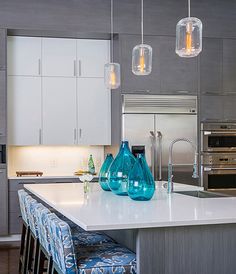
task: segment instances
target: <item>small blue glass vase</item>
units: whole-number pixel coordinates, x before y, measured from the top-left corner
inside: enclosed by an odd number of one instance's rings
[[[126,141],[122,141],[119,152],[114,160],[111,165],[108,174],[108,183],[111,190],[113,192],[118,195],[128,195],[127,192],[128,175],[131,170],[132,169],[135,162],[135,158],[132,154],[129,148],[128,142]]]
[[[138,154],[137,157],[136,161],[129,175],[128,182],[128,194],[131,199],[139,201],[146,201],[151,199],[152,198],[155,191],[155,182],[150,170],[148,166],[144,155],[142,154]]]
[[[112,154],[107,154],[106,158],[100,170],[99,177],[99,183],[102,189],[106,191],[110,191],[110,189],[108,185],[108,171],[110,166],[114,159]]]

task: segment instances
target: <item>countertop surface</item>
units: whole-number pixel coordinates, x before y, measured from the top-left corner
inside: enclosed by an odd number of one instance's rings
[[[103,230],[126,229],[176,226],[232,223],[236,223],[236,197],[204,198],[197,198],[185,195],[175,193],[167,194],[161,183],[158,183],[156,192],[152,200],[146,202],[134,201],[126,196],[117,196],[110,192],[103,191],[97,183],[91,184],[91,189],[88,195],[84,195],[83,190],[83,184],[70,183],[65,184],[27,184],[24,188],[34,194],[46,203],[86,230]],[[202,188],[180,184],[174,184],[175,191],[198,190]]]

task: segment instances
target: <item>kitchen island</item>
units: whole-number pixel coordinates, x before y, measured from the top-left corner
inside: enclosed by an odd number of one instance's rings
[[[158,187],[153,199],[147,202],[138,202],[124,196],[117,196],[109,192],[102,191],[97,183],[92,184],[90,193],[84,196],[82,184],[68,184],[25,185],[26,189],[48,205],[54,208],[72,221],[88,231],[97,230],[104,231],[120,242],[136,252],[138,269],[138,274],[203,274],[230,274],[236,273],[236,197],[205,198],[198,198],[176,193],[168,195],[163,187]],[[176,190],[182,190],[187,187],[182,186],[182,189],[176,186]]]

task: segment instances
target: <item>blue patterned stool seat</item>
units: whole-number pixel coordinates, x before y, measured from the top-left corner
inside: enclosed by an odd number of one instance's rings
[[[110,237],[103,233],[99,232],[93,232],[81,231],[81,228],[79,227],[72,227],[71,230],[72,238],[74,246],[81,247],[85,246],[100,245],[106,243],[114,243],[114,242]]]
[[[77,266],[79,274],[121,274],[133,274],[137,273],[136,266],[136,257],[134,253],[128,249],[118,244],[112,243],[110,244],[106,244],[98,246],[94,246],[79,248],[75,251],[76,253]]]

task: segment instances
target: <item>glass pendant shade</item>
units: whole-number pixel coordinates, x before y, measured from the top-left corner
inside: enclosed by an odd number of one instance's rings
[[[152,69],[152,47],[148,45],[144,44],[141,44],[134,47],[132,53],[132,72],[136,75],[148,75],[151,73]]]
[[[102,189],[106,191],[110,191],[110,189],[108,185],[108,171],[110,167],[110,166],[114,159],[112,154],[107,154],[106,158],[100,170],[99,177],[99,183]]]
[[[120,64],[118,63],[109,63],[104,66],[105,71],[104,73],[105,79],[105,84],[107,88],[112,89],[117,89],[120,85]]]
[[[188,57],[186,58],[198,56],[197,55],[202,51],[202,22],[198,18],[190,17],[189,17],[181,19],[177,24],[176,29],[176,53],[181,57]]]
[[[127,191],[128,177],[129,173],[133,167],[134,164],[136,160],[134,156],[132,154],[129,148],[129,145],[127,141],[123,141],[121,144],[119,152],[109,168],[108,177],[108,185],[112,192],[118,195],[127,195]]]
[[[129,175],[128,182],[128,194],[131,199],[141,201],[146,201],[151,199],[152,198],[155,191],[155,182],[153,177],[148,166],[144,155],[142,154],[138,154],[137,157],[136,161]]]

